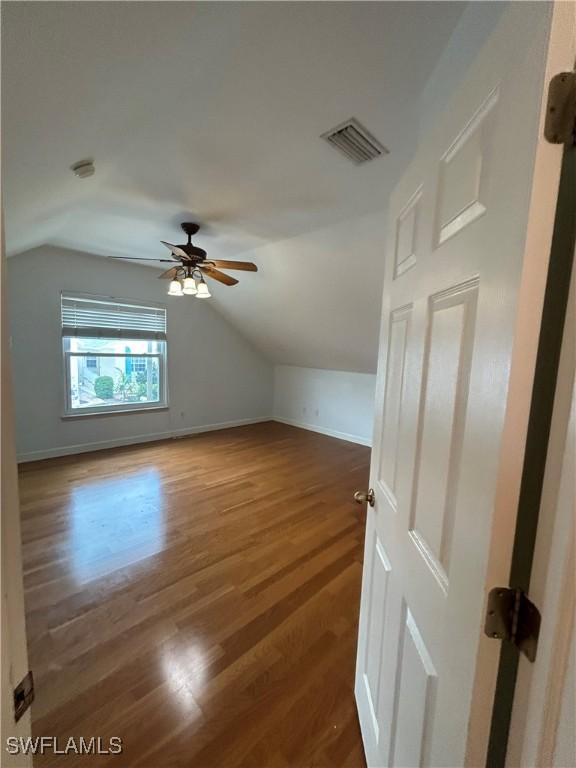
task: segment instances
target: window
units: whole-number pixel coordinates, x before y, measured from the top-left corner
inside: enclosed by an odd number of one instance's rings
[[[65,388],[65,415],[93,414],[159,407],[166,406],[166,309],[158,306],[141,306],[129,301],[78,294],[72,295],[62,293],[61,308]]]
[[[145,358],[135,357],[133,360],[133,371],[138,372],[146,372],[147,368],[147,359]]]

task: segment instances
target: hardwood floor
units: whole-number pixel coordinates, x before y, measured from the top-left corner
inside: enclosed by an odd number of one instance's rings
[[[123,739],[122,755],[81,756],[48,754],[35,758],[35,766],[86,766],[230,768],[342,767],[365,766],[353,696],[353,683],[365,512],[352,501],[353,490],[367,487],[370,449],[272,422],[177,440],[22,465],[20,476],[26,600],[30,663],[35,675],[36,700],[33,706],[33,734],[58,737],[58,748],[64,749],[69,736],[102,737],[104,747],[112,735]]]

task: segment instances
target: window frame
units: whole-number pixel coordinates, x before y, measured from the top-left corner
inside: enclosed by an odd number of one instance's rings
[[[157,410],[166,410],[169,406],[166,368],[167,370],[167,341],[158,341],[162,346],[159,352],[147,353],[122,353],[104,352],[100,353],[88,352],[74,352],[66,349],[66,341],[72,336],[63,336],[62,341],[62,351],[64,398],[64,406],[61,418],[82,418],[82,417]],[[73,408],[71,404],[70,371],[69,357],[105,357],[122,358],[133,357],[148,358],[158,358],[159,371],[158,375],[159,395],[158,401],[147,403],[138,402],[122,403],[115,405],[90,406],[79,408]]]
[[[97,416],[107,416],[117,414],[140,413],[146,411],[169,409],[168,368],[167,310],[166,304],[153,302],[74,292],[62,290],[61,295],[61,380],[62,384],[61,419],[74,419]],[[137,401],[106,405],[80,407],[72,408],[70,365],[71,356],[87,358],[103,358],[108,357],[141,359],[150,357],[158,359],[158,386],[159,400],[150,403]],[[164,317],[162,330],[131,329],[123,327],[121,323],[115,328],[105,323],[88,329],[84,326],[78,326],[78,332],[65,333],[65,329],[74,331],[73,322],[70,326],[64,324],[64,301],[76,301],[110,305],[112,315],[115,307],[128,307],[134,310],[162,311]],[[105,352],[98,349],[89,349],[85,351],[72,351],[70,341],[75,338],[118,341],[125,342],[147,340],[157,343],[156,352]],[[100,370],[99,363],[96,369],[89,370]]]

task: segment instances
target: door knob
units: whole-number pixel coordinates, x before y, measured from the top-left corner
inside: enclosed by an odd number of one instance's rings
[[[358,504],[362,504],[367,503],[372,507],[374,507],[375,501],[375,495],[373,489],[369,489],[367,492],[359,491],[354,492],[354,499]]]

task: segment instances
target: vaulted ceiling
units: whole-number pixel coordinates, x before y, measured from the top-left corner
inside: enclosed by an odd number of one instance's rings
[[[46,243],[103,255],[164,256],[159,239],[181,242],[178,223],[186,219],[203,223],[197,241],[214,257],[237,257],[248,252],[262,270],[258,275],[242,275],[240,286],[215,290],[215,303],[274,360],[291,364],[373,371],[375,364],[387,197],[417,138],[419,95],[462,13],[463,4],[447,2],[170,2],[10,2],[2,6],[3,181],[8,254],[14,255]],[[353,115],[390,149],[390,155],[356,167],[318,136]],[[75,178],[68,166],[85,157],[95,158],[96,174],[86,181]]]

